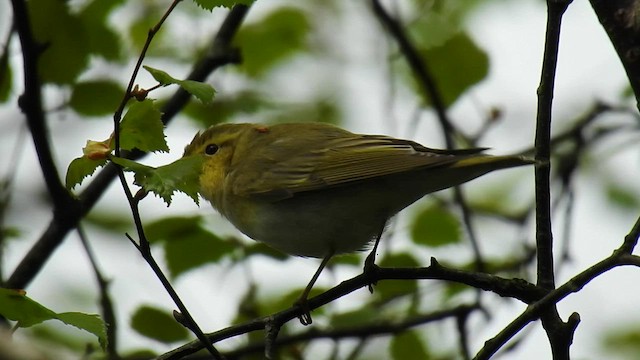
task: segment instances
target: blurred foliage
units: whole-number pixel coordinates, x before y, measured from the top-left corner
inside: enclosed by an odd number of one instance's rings
[[[433,247],[448,245],[456,243],[461,240],[461,233],[460,224],[458,218],[447,209],[436,205],[425,208],[419,212],[413,219],[411,230],[411,235],[414,242],[418,244]]]
[[[434,358],[429,354],[427,345],[420,337],[419,332],[415,331],[405,331],[393,337],[391,341],[391,349],[390,347],[391,358],[395,360],[408,359],[424,359],[426,360]]]
[[[262,77],[277,64],[289,57],[306,49],[306,38],[310,30],[310,24],[304,12],[299,9],[282,7],[278,9],[258,22],[247,25],[241,29],[235,39],[235,43],[242,51],[243,62],[238,68],[251,77]]]
[[[149,306],[140,306],[134,313],[131,318],[131,327],[140,334],[150,338],[161,342],[170,343],[188,339],[189,334],[188,330],[182,325],[177,322],[172,315],[168,313],[164,310]]]
[[[614,356],[621,359],[636,359],[640,351],[640,327],[636,324],[631,325],[623,325],[617,328],[608,330],[604,335],[601,341],[601,344],[605,351],[613,357]]]
[[[124,92],[122,85],[110,80],[92,80],[94,81],[81,82],[77,83],[73,88],[69,102],[69,106],[80,115],[91,116],[97,116],[113,114],[118,105],[122,99]]]
[[[203,227],[202,217],[166,217],[145,225],[145,233],[151,244],[160,244],[164,247],[166,260],[171,276],[175,278],[188,271],[208,263],[219,261],[222,257],[230,255],[234,248],[231,243],[220,238]]]
[[[26,296],[25,291],[0,288],[0,315],[9,320],[16,321],[15,327],[30,327],[39,324],[48,320],[56,319],[66,324],[89,332],[97,337],[103,350],[107,345],[106,329],[106,325],[98,315],[73,312],[56,313]]]
[[[354,23],[343,12],[350,8],[341,0],[268,3],[249,16],[234,41],[243,63],[217,73],[209,80],[219,92],[214,99],[212,85],[181,80],[189,67],[199,59],[212,39],[208,24],[221,19],[226,10],[235,0],[198,0],[181,3],[154,39],[144,63],[153,63],[145,79],[154,79],[162,85],[178,84],[202,101],[191,101],[181,114],[201,128],[228,121],[295,122],[325,122],[339,125],[350,113],[345,98],[349,96],[344,91],[354,67],[344,55],[350,51],[333,45],[344,30],[366,26],[367,31],[379,31],[371,36],[376,47],[388,37],[372,18]],[[128,77],[151,29],[163,15],[170,1],[84,0],[74,1],[32,0],[28,2],[34,34],[40,46],[39,75],[47,85],[45,109],[62,113],[76,127],[92,128],[99,121],[112,122],[114,112],[124,95]],[[489,74],[490,59],[467,27],[467,21],[486,0],[416,0],[388,7],[394,17],[399,19],[432,74],[446,106],[450,107]],[[289,257],[261,243],[247,242],[211,231],[201,216],[169,216],[145,224],[145,233],[154,247],[162,247],[165,263],[173,280],[180,283],[185,274],[218,263],[240,268],[255,259],[283,264]],[[312,312],[315,319],[333,329],[389,323],[466,297],[472,287],[449,282],[428,288],[437,301],[422,301],[426,292],[415,280],[403,281],[381,281],[358,307],[325,306]],[[426,264],[422,252],[436,252],[461,243],[463,234],[458,215],[444,202],[421,208],[409,222],[409,238],[418,246],[415,252],[391,250],[379,259],[378,265],[388,267],[415,267]],[[168,151],[160,110],[170,91],[145,93],[155,82],[136,79],[145,101],[130,103],[120,127],[122,148],[149,151]],[[277,289],[267,289],[248,275],[249,289],[237,302],[237,312],[233,322],[237,324],[289,308],[300,295],[305,284],[289,283],[285,272]],[[167,310],[141,304],[131,318],[130,325],[138,333],[164,343],[184,341],[190,336]],[[170,201],[174,190],[180,190],[181,174],[199,166],[183,161],[156,168],[124,160],[115,160],[136,173],[136,183]],[[474,212],[520,221],[527,206],[508,196],[517,187],[505,181],[468,204]],[[429,343],[418,329],[392,335],[388,353],[379,353],[377,358],[407,359],[411,358],[432,359],[440,349]],[[105,163],[113,150],[110,134],[103,134],[104,142],[94,141],[92,151],[72,161],[67,174],[67,187],[71,189]],[[18,82],[16,46],[5,46],[0,54],[0,104],[14,104],[22,87]],[[390,87],[399,85],[427,108],[432,102],[393,45]],[[132,229],[132,223],[126,212],[109,212],[95,208],[84,221],[100,229],[120,233]],[[484,258],[486,272],[520,274],[522,265],[530,261],[529,254],[512,253]],[[639,331],[623,329],[606,337],[603,345],[608,351],[638,354]],[[613,184],[605,190],[610,201],[623,210],[638,211],[640,198],[634,188]],[[30,331],[37,336],[81,352],[84,342],[39,325]],[[328,266],[342,276],[341,270],[361,269],[363,254],[352,254],[335,257]],[[31,309],[21,323],[37,323],[56,314],[38,304],[30,303]],[[301,69],[331,79],[325,83],[302,83],[308,79],[298,73]],[[129,358],[150,356],[156,351],[123,349]],[[475,270],[475,261],[457,258],[458,268]],[[288,350],[302,359],[306,345],[297,343]],[[243,340],[264,342],[262,332],[252,332]],[[197,201],[197,189],[192,186],[181,189]],[[381,55],[366,53],[357,68],[369,66],[367,57]],[[352,5],[371,18],[364,2]],[[280,334],[294,333],[295,326],[284,326]],[[311,296],[327,289],[316,285]],[[0,24],[4,32],[11,24]]]

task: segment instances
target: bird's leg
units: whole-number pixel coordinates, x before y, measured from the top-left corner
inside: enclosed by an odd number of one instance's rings
[[[363,272],[365,274],[375,273],[378,268],[375,264],[375,259],[378,247],[383,231],[380,231],[376,239],[372,250],[365,260]],[[373,281],[369,284],[368,288],[371,293],[373,293],[373,286],[375,285],[375,281]]]
[[[307,302],[309,294],[318,278],[320,274],[326,266],[329,261],[334,254],[334,252],[332,251],[324,257],[319,267],[306,287],[301,295],[295,303],[297,305],[304,311],[299,317],[300,322],[304,325],[309,325],[312,323],[312,319],[310,313]]]

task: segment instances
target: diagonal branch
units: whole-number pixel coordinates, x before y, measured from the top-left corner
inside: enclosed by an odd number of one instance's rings
[[[634,226],[630,232],[625,238],[623,244],[608,257],[575,276],[558,288],[551,291],[538,301],[533,303],[519,316],[493,338],[486,342],[484,347],[478,352],[474,360],[482,360],[491,358],[494,354],[529,323],[536,320],[541,317],[543,313],[569,295],[578,292],[591,281],[608,271],[619,266],[633,266],[640,267],[640,257],[632,255],[631,253],[637,244],[640,233],[640,218],[638,218]],[[579,316],[575,312],[570,318],[567,326],[576,325],[579,321]]]
[[[25,288],[37,274],[52,253],[63,240],[68,232],[76,227],[78,223],[95,204],[117,175],[117,170],[113,164],[109,164],[97,175],[79,197],[77,210],[69,213],[62,219],[54,218],[40,238],[24,257],[5,284],[9,288]],[[231,42],[248,11],[248,7],[241,5],[236,5],[226,18],[217,34],[213,39],[210,49],[200,61],[196,64],[187,78],[191,80],[202,81],[218,68],[227,64],[239,62],[238,52],[232,48]],[[164,123],[168,124],[179,111],[186,105],[190,98],[189,94],[179,88],[162,109]],[[127,155],[131,158],[139,158],[145,154],[141,152],[134,152]]]
[[[640,59],[640,28],[638,25],[638,2],[634,0],[590,0],[591,5],[599,20],[610,39],[626,72],[630,84],[635,96],[637,102],[640,101],[640,68],[638,60]]]
[[[30,18],[27,7],[26,2],[21,0],[12,0],[14,16],[14,27],[18,34],[22,50],[24,79],[24,92],[20,97],[18,101],[19,106],[25,115],[27,123],[31,132],[40,165],[49,194],[52,199],[55,212],[60,212],[75,204],[71,196],[62,183],[53,157],[51,144],[49,140],[49,133],[42,104],[42,83],[39,76],[38,66],[39,56],[42,49],[41,44],[37,43],[33,35]]]

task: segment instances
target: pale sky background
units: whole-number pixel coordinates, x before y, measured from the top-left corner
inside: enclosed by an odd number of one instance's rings
[[[469,23],[469,32],[482,48],[490,54],[491,69],[488,79],[472,89],[449,113],[456,122],[478,126],[479,110],[497,104],[504,112],[504,121],[489,133],[481,145],[492,147],[492,153],[504,154],[527,148],[533,143],[537,87],[539,79],[546,11],[542,1],[494,1],[476,14]],[[415,103],[396,94],[390,110],[386,70],[387,40],[381,42],[379,26],[361,2],[346,2],[342,5],[352,16],[348,22],[335,21],[341,32],[336,49],[343,51],[346,59],[340,80],[350,94],[345,127],[356,132],[379,133],[411,138],[429,146],[442,146],[439,127],[433,125],[433,115],[425,114],[417,131],[411,133],[407,126],[415,108]],[[627,82],[622,67],[587,1],[576,0],[564,18],[555,100],[556,129],[562,127],[561,121],[575,118],[596,100],[615,101]],[[638,215],[638,211],[626,213],[610,206],[599,189],[606,174],[613,170],[621,172],[618,181],[640,192],[637,147],[628,151],[604,154],[591,161],[601,161],[576,178],[576,211],[571,223],[573,231],[571,242],[572,261],[563,265],[557,274],[558,285],[607,256],[619,246]],[[612,358],[599,352],[602,335],[607,329],[640,322],[636,304],[640,299],[640,289],[634,286],[640,273],[638,269],[616,269],[588,285],[579,293],[570,296],[558,305],[564,320],[574,311],[580,312],[582,320],[575,335],[572,356],[576,359]],[[102,270],[111,279],[121,330],[125,330],[131,313],[141,302],[173,310],[173,305],[162,287],[135,250],[124,237],[107,241],[94,241]],[[29,296],[57,311],[97,311],[86,289],[95,289],[95,282],[76,235],[72,233],[28,289]],[[228,326],[238,297],[246,292],[246,271],[237,267],[230,270],[228,266],[211,265],[189,273],[174,284],[202,329],[212,331]],[[2,271],[8,275],[51,219],[48,208],[44,208],[36,189],[42,189],[41,173],[34,163],[35,154],[31,144],[21,154],[23,162],[17,170],[15,190],[7,224],[18,227],[29,241],[14,241],[8,247]],[[52,137],[61,173],[79,153],[86,139],[102,139],[110,134],[112,125],[108,118],[79,125],[68,113],[51,116]],[[319,262],[315,260],[292,258],[283,263],[264,260],[251,262],[248,271],[261,282],[272,284],[275,292],[279,282],[306,284]],[[488,294],[483,298],[492,305],[495,317],[488,323],[481,318],[473,319],[470,329],[473,353],[526,308],[517,301],[497,301],[495,296]],[[205,203],[198,209],[187,197],[179,195],[168,210],[158,198],[144,200],[141,210],[145,219],[182,214],[207,214],[215,231],[230,232],[234,231]],[[317,73],[302,60],[278,72],[277,81],[287,85],[283,98],[304,92],[310,84],[334,81],[339,77],[327,77],[320,66]],[[22,126],[20,111],[3,107],[0,111],[0,151],[0,174],[4,175],[10,165],[6,154],[13,154],[15,128]],[[512,353],[502,355],[504,359],[550,359],[548,342],[539,322],[528,326],[527,340]],[[190,140],[196,128],[190,123],[180,120],[166,130],[172,153],[144,158],[143,163],[164,164],[180,156],[182,147]],[[104,211],[128,212],[121,189],[115,182],[97,206]],[[161,351],[163,346],[134,333],[121,331],[119,341],[122,348],[146,346]],[[490,234],[481,237],[482,247],[488,254],[510,245],[499,241],[511,241],[515,234]],[[320,280],[321,285],[330,286],[357,274],[354,270],[324,273]],[[337,308],[355,308],[369,291],[363,289],[340,300]],[[250,12],[249,21],[264,13],[276,3],[262,0]],[[497,174],[465,186],[468,192],[501,179]],[[456,342],[455,338],[438,339],[437,327],[426,326],[425,331],[433,342]],[[400,218],[396,228],[398,233],[405,233],[406,216]],[[213,85],[224,81],[225,75],[218,72],[212,78]],[[562,221],[556,221],[555,238],[561,238]],[[500,176],[516,176],[528,172],[520,169]],[[309,79],[291,78],[306,69]],[[222,344],[221,349],[235,343],[233,339]],[[2,4],[0,13],[7,14],[7,4]],[[426,280],[420,287],[436,286]],[[111,235],[92,231],[92,236]],[[156,251],[156,259],[162,260],[161,251]]]

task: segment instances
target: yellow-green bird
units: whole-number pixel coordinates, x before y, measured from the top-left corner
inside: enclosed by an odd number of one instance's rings
[[[355,134],[334,126],[318,123],[298,123],[267,125],[243,123],[217,125],[197,134],[185,149],[184,156],[200,154],[206,157],[200,177],[200,194],[243,233],[255,240],[262,241],[287,254],[324,259],[300,300],[304,302],[318,275],[333,255],[363,250],[381,235],[389,218],[427,194],[464,183],[494,170],[532,164],[532,160],[519,156],[494,156],[482,154],[483,149],[449,150],[430,149],[412,141],[385,136]],[[310,317],[302,317],[303,323],[310,323]],[[376,241],[370,260],[375,256]]]

